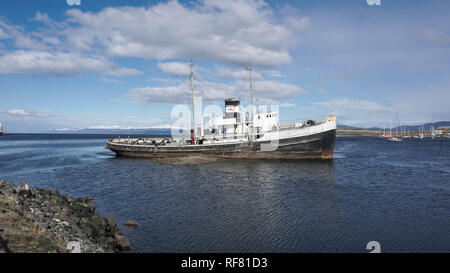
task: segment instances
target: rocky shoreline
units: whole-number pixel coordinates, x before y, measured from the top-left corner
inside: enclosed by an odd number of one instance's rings
[[[48,190],[29,187],[26,182],[19,186],[0,179],[0,253],[111,253],[129,250],[130,244],[118,228],[112,217],[105,218],[95,213],[95,205],[92,198],[88,197],[82,198],[75,198],[60,193],[56,190]]]

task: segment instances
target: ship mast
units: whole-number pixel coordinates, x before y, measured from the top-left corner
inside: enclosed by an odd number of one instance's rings
[[[193,63],[191,58],[190,63],[190,88],[192,99],[193,116],[193,121],[191,135],[193,132],[193,139],[195,142],[195,133],[196,135],[195,128],[196,124],[195,107],[195,100],[194,93],[193,74]]]
[[[249,63],[248,70],[249,72],[249,76],[250,88],[250,92],[251,104],[253,108],[253,91],[252,76],[252,67],[250,62]]]
[[[253,96],[253,91],[252,74],[252,66],[249,60],[248,72],[249,70],[249,78],[250,90],[251,108],[251,112],[250,129],[250,136],[249,138],[251,142],[253,139],[253,131],[254,113]]]

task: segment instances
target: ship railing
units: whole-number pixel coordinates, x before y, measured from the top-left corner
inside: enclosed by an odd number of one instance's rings
[[[234,140],[232,139],[240,140],[244,139],[248,139],[248,133],[224,134],[218,134],[208,133],[203,136],[203,137],[204,140],[213,141]]]
[[[280,130],[296,128],[303,128],[307,127],[316,126],[325,123],[326,119],[327,116],[318,116],[320,117],[301,118],[293,120],[283,120],[279,122],[279,126],[278,129]]]
[[[108,139],[108,142],[111,143],[122,144],[149,145],[160,144],[164,144],[170,141],[169,139],[165,138],[144,138],[146,137],[140,138],[135,138],[137,137],[129,138],[124,138],[118,137],[116,138],[112,138]]]

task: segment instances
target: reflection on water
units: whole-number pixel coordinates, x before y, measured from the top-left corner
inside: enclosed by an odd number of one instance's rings
[[[237,160],[190,166],[162,165],[147,159],[117,158],[104,147],[106,137],[24,136],[0,140],[0,177],[16,183],[26,180],[33,186],[58,189],[62,192],[77,196],[94,196],[99,214],[106,216],[112,215],[120,223],[132,219],[140,222],[137,230],[120,226],[132,244],[132,251],[141,252],[366,252],[367,241],[380,241],[383,251],[410,251],[415,252],[450,251],[449,221],[450,199],[449,170],[450,140],[412,142],[418,140],[405,141],[396,145],[376,138],[345,138],[337,140],[335,161],[241,161]]]

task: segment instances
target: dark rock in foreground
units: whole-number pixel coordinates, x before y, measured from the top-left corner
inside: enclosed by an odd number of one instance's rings
[[[57,190],[48,190],[29,187],[26,183],[19,186],[0,180],[0,252],[59,252],[86,253],[118,252],[130,249],[130,243],[122,234],[112,217],[104,218],[95,213],[95,207],[92,197],[80,198],[76,199],[69,196],[60,194]]]

